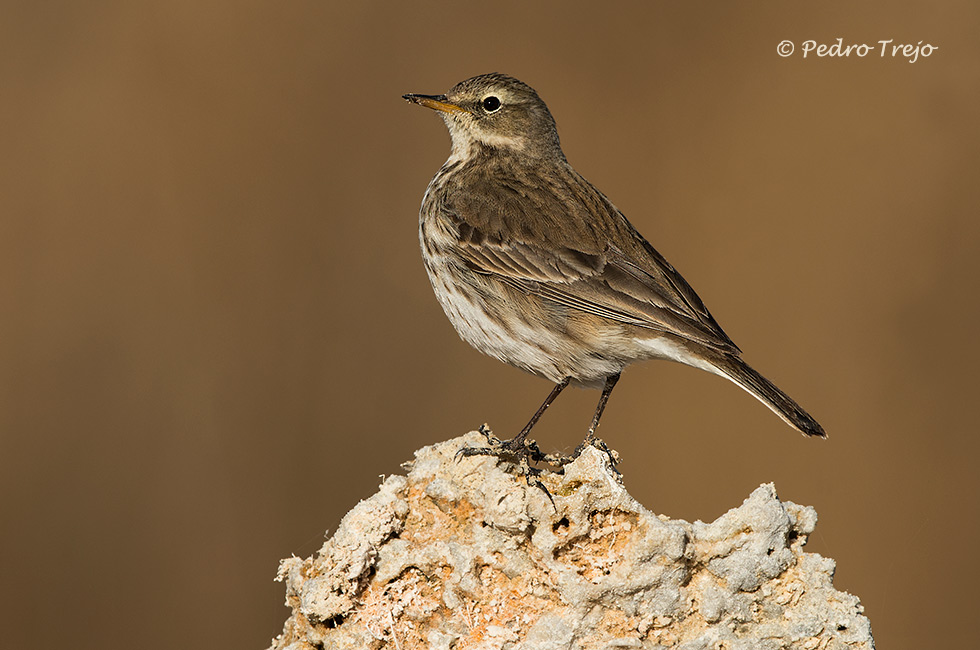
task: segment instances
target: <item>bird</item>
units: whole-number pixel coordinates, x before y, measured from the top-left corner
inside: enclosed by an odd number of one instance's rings
[[[718,324],[695,291],[673,266],[640,234],[617,207],[569,164],[562,150],[555,120],[545,103],[531,86],[506,74],[492,73],[465,79],[441,95],[409,93],[403,99],[438,112],[451,134],[451,154],[429,183],[419,212],[419,238],[425,267],[437,299],[460,337],[480,352],[556,384],[522,431],[507,441],[492,439],[497,452],[528,456],[537,447],[527,436],[545,411],[568,385],[602,390],[586,436],[575,452],[600,442],[595,434],[608,400],[624,369],[631,363],[653,359],[670,360],[725,377],[752,395],[804,436],[826,437],[823,427],[797,403],[743,360],[740,350]]]

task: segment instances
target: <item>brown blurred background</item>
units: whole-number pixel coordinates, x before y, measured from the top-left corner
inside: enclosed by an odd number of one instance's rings
[[[402,92],[441,93],[463,78],[497,69],[534,85],[555,113],[568,159],[609,196],[690,281],[751,363],[813,411],[831,435],[827,442],[802,439],[734,384],[675,364],[651,363],[630,368],[612,399],[600,433],[622,456],[626,485],[643,504],[675,518],[713,520],[763,482],[774,481],[782,498],[817,507],[821,520],[809,548],[838,560],[837,586],[861,596],[881,648],[966,647],[975,644],[978,515],[977,330],[980,14],[977,3],[614,3],[441,3],[59,2],[5,2],[0,19],[0,619],[5,647],[264,648],[284,621],[283,586],[273,582],[279,558],[312,553],[345,512],[422,446],[489,423],[501,436],[516,433],[547,393],[550,384],[478,355],[458,339],[431,294],[417,247],[417,211],[427,182],[449,153],[449,138],[437,116],[400,100]],[[891,39],[939,46],[929,59],[778,57],[780,40],[834,42]],[[534,432],[545,448],[571,450],[583,435],[599,393],[572,390],[560,399]]]

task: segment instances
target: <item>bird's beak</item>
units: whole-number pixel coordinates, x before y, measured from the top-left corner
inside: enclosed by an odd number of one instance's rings
[[[450,114],[464,114],[469,112],[459,106],[448,102],[446,95],[427,95],[410,93],[403,95],[404,99],[431,109]]]

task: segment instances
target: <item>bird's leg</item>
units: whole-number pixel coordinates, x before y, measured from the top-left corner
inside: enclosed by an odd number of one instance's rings
[[[487,455],[506,456],[519,456],[523,461],[522,465],[526,465],[528,457],[534,460],[541,460],[544,456],[533,441],[527,443],[527,437],[532,428],[557,397],[569,384],[571,378],[565,378],[554,387],[548,396],[517,436],[509,440],[503,441],[487,436],[490,446],[486,448],[477,448],[465,447],[458,452],[457,456]]]
[[[616,384],[620,378],[620,374],[618,373],[607,378],[601,395],[590,427],[584,443],[587,444],[595,440],[595,432],[598,428],[600,419],[603,413],[611,393]]]
[[[612,391],[621,376],[618,373],[607,378],[594,415],[591,425],[585,438],[581,444],[577,447],[573,454],[572,458],[577,458],[587,446],[595,446],[608,455],[613,466],[618,462],[618,455],[612,450],[607,447],[604,442],[598,439],[595,434],[600,420]]]
[[[516,437],[503,443],[503,445],[512,451],[525,448],[525,441],[529,433],[533,427],[547,409],[554,401],[561,392],[569,385],[570,378],[566,377],[554,387],[548,396],[521,431]],[[536,452],[536,445],[532,442]]]

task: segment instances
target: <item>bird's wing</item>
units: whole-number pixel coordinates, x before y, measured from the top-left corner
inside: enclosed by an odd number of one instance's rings
[[[725,351],[739,351],[712,317],[689,284],[628,222],[605,197],[579,177],[588,187],[564,192],[530,193],[531,199],[506,200],[508,195],[491,192],[470,193],[466,199],[445,203],[442,214],[456,226],[457,237],[453,247],[469,269],[556,304],[626,324],[673,334]],[[527,218],[526,210],[533,209],[547,218]],[[557,215],[557,223],[548,222]]]

